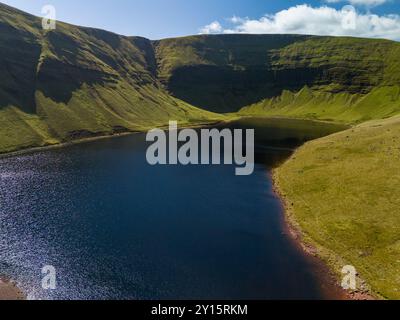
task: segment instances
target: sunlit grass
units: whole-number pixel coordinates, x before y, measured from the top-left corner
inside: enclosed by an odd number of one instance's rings
[[[391,119],[371,121],[342,132],[311,142],[300,148],[290,160],[276,170],[275,174],[279,188],[286,198],[291,219],[299,225],[305,236],[305,241],[317,246],[322,254],[338,271],[346,264],[354,265],[362,277],[371,286],[373,291],[387,298],[400,299],[400,132],[400,116]]]

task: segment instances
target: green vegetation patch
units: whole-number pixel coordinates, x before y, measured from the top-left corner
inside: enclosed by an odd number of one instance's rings
[[[299,149],[290,160],[275,171],[277,183],[286,200],[290,216],[300,227],[304,236],[304,240],[316,246],[324,258],[339,272],[344,263],[354,265],[363,279],[365,279],[375,293],[386,298],[400,299],[400,154],[400,116],[389,119],[370,121],[345,131],[308,143]]]

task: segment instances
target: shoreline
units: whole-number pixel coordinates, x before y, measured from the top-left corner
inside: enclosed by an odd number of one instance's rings
[[[0,277],[0,301],[7,301],[26,300],[27,296],[20,290],[16,284],[11,281],[7,279],[3,278]]]
[[[39,146],[22,148],[17,150],[4,152],[0,152],[0,159],[34,153],[58,148],[62,148],[79,144],[105,139],[109,139],[123,136],[144,133],[148,130],[150,130],[154,127],[143,128],[135,130],[128,130],[123,132],[107,133],[96,135],[95,133],[93,136],[84,138],[73,139],[69,141],[61,142]],[[218,126],[237,121],[241,119],[252,118],[279,119],[288,119],[309,121],[342,125],[347,125],[350,127],[353,125],[334,121],[304,118],[271,116],[247,115],[236,115],[227,114],[225,119],[218,119],[203,122],[193,123],[188,123],[180,124],[180,128],[193,128],[193,129],[212,126]],[[168,124],[164,124],[166,125],[154,126],[156,128],[166,130],[169,128]]]
[[[115,133],[104,134],[94,135],[90,137],[83,138],[62,142],[40,146],[32,147],[22,148],[18,150],[0,153],[0,159],[14,157],[54,149],[67,147],[79,144],[87,143],[100,140],[106,139],[110,139],[125,136],[144,133],[148,130],[153,129],[149,127],[150,128],[143,128],[143,130],[132,130],[123,132]],[[185,124],[181,124],[179,128],[198,128],[228,123],[239,119],[234,119],[218,120],[201,123]],[[168,130],[168,124],[163,126],[155,126],[154,128],[162,129],[163,130]]]
[[[341,260],[335,253],[327,252],[325,248],[320,248],[313,244],[309,241],[305,240],[304,233],[299,224],[296,220],[290,206],[289,200],[281,189],[276,173],[277,167],[271,170],[271,176],[273,191],[279,199],[282,205],[283,211],[283,224],[284,230],[288,237],[292,240],[294,244],[311,262],[316,268],[316,273],[317,277],[320,281],[322,291],[330,300],[329,296],[337,296],[344,300],[379,300],[378,296],[373,294],[369,289],[364,288],[353,291],[343,289],[340,284],[340,278],[338,270],[338,265],[346,265],[340,264]],[[365,281],[357,275],[357,282],[365,286]],[[292,156],[296,155],[296,150]]]
[[[0,153],[0,159],[9,158],[15,157],[23,155],[27,155],[39,152],[60,148],[63,148],[79,144],[88,143],[94,141],[105,139],[118,137],[142,133],[142,131],[127,131],[129,132],[118,133],[107,135],[102,135],[73,140],[70,141],[57,143],[34,147],[29,147],[14,151],[2,153]]]

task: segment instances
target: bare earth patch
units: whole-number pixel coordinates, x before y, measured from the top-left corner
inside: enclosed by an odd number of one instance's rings
[[[24,294],[16,287],[16,285],[9,281],[6,281],[2,279],[0,279],[0,300],[24,300],[25,298]]]

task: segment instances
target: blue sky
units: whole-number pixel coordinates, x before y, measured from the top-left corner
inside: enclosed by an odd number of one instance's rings
[[[96,27],[127,35],[138,35],[155,39],[201,33],[226,33],[233,32],[256,33],[304,33],[346,35],[357,35],[369,37],[379,37],[400,40],[400,0],[305,0],[301,1],[291,0],[112,0],[0,0],[5,3],[23,10],[40,16],[42,6],[49,4],[53,5],[57,11],[57,19],[75,24]],[[350,4],[354,5],[355,11],[344,17],[342,7]],[[356,27],[343,28],[343,22],[349,17],[356,21]]]

